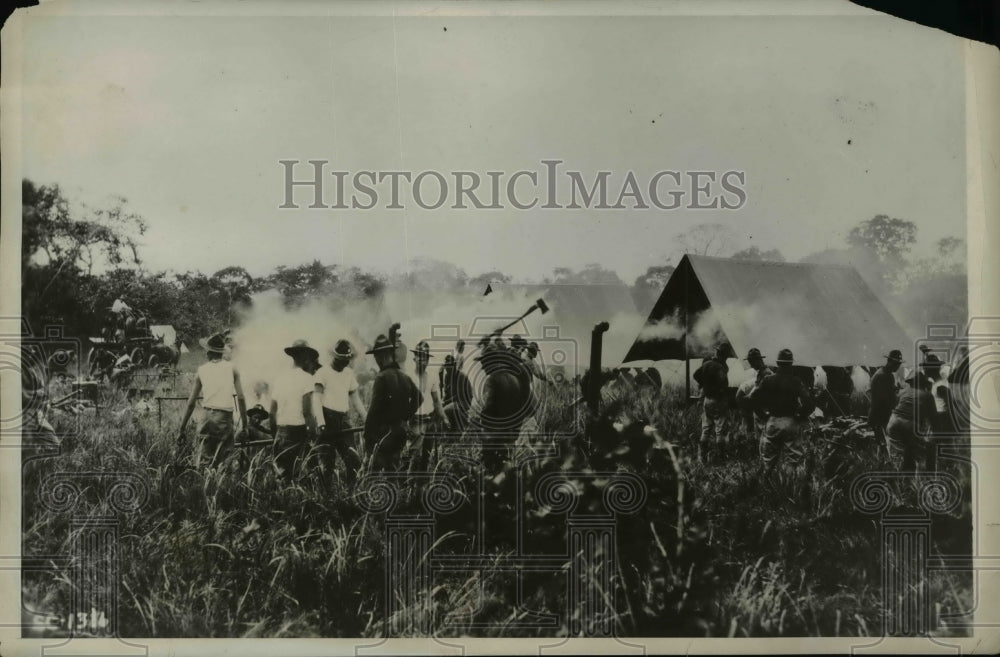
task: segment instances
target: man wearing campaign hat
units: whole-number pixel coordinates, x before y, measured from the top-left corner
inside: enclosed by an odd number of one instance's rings
[[[920,366],[930,384],[930,392],[935,404],[935,411],[931,423],[932,433],[938,436],[944,436],[953,435],[956,429],[951,408],[950,386],[944,371],[947,366],[936,354],[927,352],[924,360]],[[926,463],[927,470],[935,470],[936,464],[937,448],[936,448],[933,434],[929,440]]]
[[[304,340],[297,340],[283,351],[292,358],[293,367],[277,376],[271,387],[272,396],[270,413],[272,431],[275,438],[274,447],[277,465],[287,479],[294,475],[297,464],[305,454],[309,446],[310,436],[315,430],[315,416],[311,406],[314,389],[313,375],[318,367],[318,352]]]
[[[758,440],[763,433],[766,417],[762,412],[753,410],[749,400],[749,394],[768,376],[774,372],[765,365],[764,358],[759,348],[754,347],[749,350],[746,359],[753,371],[752,375],[746,377],[737,389],[736,398],[736,403],[741,412],[744,425],[744,431],[747,436]]]
[[[765,468],[769,471],[774,467],[785,445],[799,438],[804,423],[815,407],[811,394],[805,385],[793,372],[794,359],[791,349],[780,349],[776,362],[778,367],[776,372],[764,378],[759,386],[754,389],[750,395],[750,402],[754,408],[766,412],[769,416],[759,441],[759,453]]]
[[[207,353],[208,361],[198,367],[196,377],[180,427],[180,440],[183,440],[184,431],[191,416],[198,398],[202,399],[203,414],[198,430],[200,440],[194,461],[199,464],[205,457],[213,467],[230,448],[234,437],[234,406],[238,408],[243,427],[248,427],[246,405],[239,374],[231,362],[222,358],[227,345],[224,336],[217,334],[200,341]]]
[[[932,449],[927,449],[936,413],[934,398],[930,392],[932,380],[920,371],[928,364],[925,360],[905,381],[908,385],[902,391],[892,412],[886,428],[886,446],[897,467],[904,471],[915,471],[921,455],[927,458],[927,465],[933,465]],[[930,369],[935,365],[932,361]]]
[[[265,423],[270,416],[268,412],[261,403],[256,405],[247,410],[248,425],[247,430],[248,434],[247,439],[251,441],[268,440],[271,436],[270,430]]]
[[[317,412],[317,453],[322,467],[332,473],[337,453],[345,464],[345,482],[352,485],[361,466],[361,459],[355,445],[354,435],[346,432],[348,415],[352,407],[363,422],[366,416],[366,410],[360,397],[358,380],[350,364],[355,355],[350,341],[340,339],[332,351],[331,366],[322,365],[314,375],[313,409]]]
[[[868,421],[875,434],[876,440],[881,444],[887,445],[885,431],[887,423],[898,400],[898,388],[896,373],[904,362],[901,350],[893,349],[886,357],[886,363],[872,376],[870,384],[870,396],[871,400]]]
[[[430,455],[434,448],[436,435],[442,428],[449,429],[450,424],[443,410],[438,379],[427,371],[432,356],[429,343],[425,340],[421,340],[412,351],[415,367],[415,383],[421,394],[422,402],[410,424],[412,432],[414,454],[411,464],[410,472],[427,472]]]
[[[694,379],[702,389],[703,397],[702,430],[699,445],[699,451],[718,445],[728,445],[730,427],[728,401],[728,372],[727,359],[732,350],[728,343],[723,343],[717,346],[714,357],[706,359],[693,375]]]
[[[378,336],[372,348],[366,352],[374,357],[380,370],[373,383],[372,394],[364,429],[365,458],[370,460],[372,470],[383,470],[397,467],[399,454],[405,445],[407,436],[407,421],[412,418],[423,401],[421,393],[413,381],[400,369],[397,352],[398,346],[393,344],[384,334]]]

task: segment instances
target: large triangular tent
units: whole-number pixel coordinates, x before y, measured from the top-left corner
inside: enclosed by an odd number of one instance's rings
[[[794,352],[796,364],[810,367],[833,366],[878,365],[891,348],[905,350],[914,343],[853,266],[766,262],[685,255],[667,283],[623,362],[677,360],[686,362],[711,355],[718,344],[727,340],[740,358],[752,347],[760,348],[773,359],[779,349],[788,348]]]

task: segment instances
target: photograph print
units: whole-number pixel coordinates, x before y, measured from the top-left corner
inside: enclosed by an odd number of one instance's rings
[[[736,16],[624,3],[405,4],[401,3],[118,4],[55,2],[16,12],[4,29],[4,52],[18,84],[5,101],[19,148],[4,153],[5,199],[21,198],[21,217],[4,215],[8,278],[20,279],[20,310],[3,315],[13,377],[20,373],[21,413],[4,413],[4,455],[20,514],[4,517],[18,540],[20,637],[54,642],[117,639],[115,650],[157,639],[337,638],[371,646],[383,639],[512,639],[619,638],[652,650],[660,638],[729,638],[733,652],[753,648],[747,639],[849,637],[837,650],[894,637],[955,640],[971,636],[979,598],[972,568],[975,489],[970,444],[979,396],[969,366],[980,344],[970,339],[967,122],[966,60],[960,38],[840,1],[767,13],[750,2]]]

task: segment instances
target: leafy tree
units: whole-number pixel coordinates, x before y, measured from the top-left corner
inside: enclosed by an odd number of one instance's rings
[[[731,257],[737,259],[760,261],[783,262],[786,260],[782,253],[777,249],[771,249],[763,251],[756,246],[743,249],[734,253]]]
[[[338,280],[335,265],[323,265],[319,260],[315,260],[311,263],[295,267],[280,266],[267,278],[269,286],[276,288],[282,294],[286,307],[296,307],[302,305],[307,299],[321,296],[326,289],[332,287]]]
[[[576,271],[566,267],[558,267],[553,270],[553,278],[546,278],[543,282],[547,284],[572,284],[595,285],[625,285],[616,272],[605,268],[597,263],[586,264],[583,269]]]
[[[670,277],[676,269],[674,265],[655,265],[648,267],[645,273],[636,278],[631,289],[632,297],[639,309],[651,308],[666,285]]]
[[[407,271],[398,273],[391,278],[390,283],[396,287],[406,289],[426,289],[442,291],[454,291],[467,286],[468,277],[465,271],[456,265],[431,258],[416,258],[411,260]]]
[[[700,224],[686,231],[675,236],[673,240],[678,251],[677,256],[688,254],[711,256],[721,256],[726,253],[732,253],[736,242],[734,234],[728,226],[720,223],[711,223],[707,224]]]
[[[899,261],[908,253],[916,241],[917,226],[912,222],[896,218],[891,218],[886,215],[878,215],[871,219],[860,223],[851,229],[847,237],[847,243],[851,246],[870,249],[876,253],[882,261]]]
[[[93,300],[87,297],[86,291],[92,289],[95,269],[106,268],[113,270],[130,265],[139,266],[138,239],[146,231],[146,224],[142,217],[128,209],[126,199],[114,196],[106,205],[98,207],[73,206],[57,185],[38,185],[26,178],[22,183],[22,312],[33,325],[55,322],[63,323],[69,332],[79,332],[93,323],[88,315],[93,309]]]

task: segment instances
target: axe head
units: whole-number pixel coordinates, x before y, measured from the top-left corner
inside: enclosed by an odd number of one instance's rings
[[[535,306],[544,314],[548,312],[549,308],[543,299],[540,298],[535,302]]]

